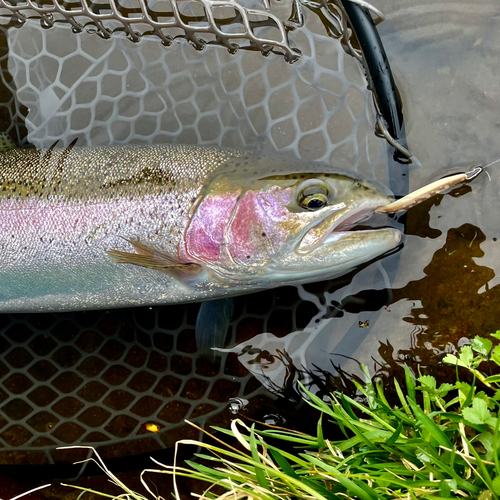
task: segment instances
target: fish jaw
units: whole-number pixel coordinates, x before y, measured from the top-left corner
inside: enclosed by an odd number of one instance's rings
[[[395,228],[385,228],[381,229],[332,232],[325,237],[321,243],[307,253],[291,252],[268,267],[268,275],[277,281],[299,283],[320,280],[329,279],[343,275],[358,266],[376,258],[396,248],[401,243],[402,233]],[[290,280],[292,274],[295,276]]]
[[[385,205],[388,198],[380,198],[360,200],[355,206],[343,206],[335,207],[331,214],[318,223],[309,228],[299,242],[296,249],[297,253],[306,255],[318,247],[333,233],[339,233],[342,228],[347,229],[371,217],[378,208]]]

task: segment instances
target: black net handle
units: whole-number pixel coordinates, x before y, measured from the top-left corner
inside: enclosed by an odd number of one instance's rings
[[[363,61],[371,89],[375,96],[378,109],[392,138],[407,150],[408,148],[404,124],[402,105],[393,76],[389,61],[380,37],[370,13],[367,9],[349,0],[340,0],[347,16],[351,27],[357,39],[363,55]],[[392,159],[399,164],[400,170],[399,175],[395,172],[390,171],[390,184],[397,184],[393,190],[397,196],[403,196],[408,194],[408,186],[404,187],[404,182],[395,182],[396,178],[400,178],[402,173],[407,174],[407,168],[402,167],[412,162],[409,158],[396,148],[391,147]],[[405,175],[406,181],[408,181],[408,175]]]

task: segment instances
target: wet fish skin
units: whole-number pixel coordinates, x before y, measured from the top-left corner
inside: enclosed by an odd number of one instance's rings
[[[309,164],[236,150],[175,145],[130,146],[43,150],[12,150],[3,155],[0,175],[0,312],[77,310],[187,302],[243,293],[253,290],[288,283],[341,274],[349,268],[392,249],[399,241],[399,232],[390,229],[354,234],[341,239],[340,266],[335,266],[329,251],[337,242],[329,235],[310,237],[313,250],[301,255],[295,249],[311,226],[325,224],[359,209],[361,205],[369,212],[389,202],[389,193],[381,186],[349,173],[314,164]],[[318,170],[324,169],[343,208],[323,213],[305,211],[293,205],[297,187],[305,179],[316,178]],[[198,272],[163,272],[140,265],[118,264],[107,252],[117,251],[132,255],[136,252],[133,241],[139,242],[171,260],[198,268]],[[247,261],[241,256],[250,249],[252,253]],[[354,259],[346,259],[346,252],[356,255]],[[206,252],[211,239],[214,246]],[[300,265],[306,270],[297,274]]]

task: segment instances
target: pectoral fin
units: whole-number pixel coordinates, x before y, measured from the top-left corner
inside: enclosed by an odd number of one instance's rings
[[[233,315],[234,307],[234,300],[231,298],[223,298],[204,302],[201,305],[195,327],[195,336],[199,354],[211,361],[215,361],[215,353],[212,347],[223,347],[227,332]]]
[[[157,250],[137,240],[131,240],[123,238],[130,243],[135,251],[135,253],[118,250],[111,250],[106,252],[116,263],[123,264],[130,264],[160,271],[166,273],[174,271],[182,273],[197,274],[201,269],[201,265],[190,263],[180,263],[167,254]]]

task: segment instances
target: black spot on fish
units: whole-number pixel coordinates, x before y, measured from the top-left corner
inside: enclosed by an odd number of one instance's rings
[[[262,234],[262,237],[266,237],[266,233],[264,231]]]

